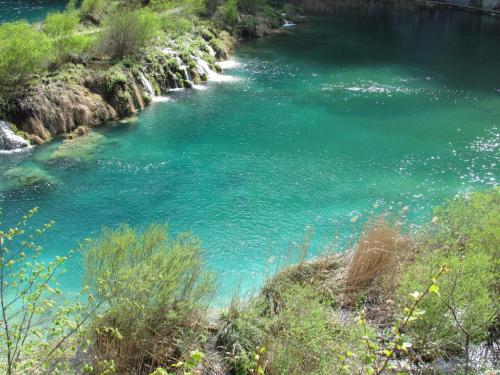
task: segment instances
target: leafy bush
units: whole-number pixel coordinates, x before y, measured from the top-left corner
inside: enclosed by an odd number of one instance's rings
[[[495,300],[491,288],[495,280],[495,275],[491,267],[492,259],[486,254],[479,252],[469,253],[464,256],[443,254],[426,255],[415,262],[404,276],[399,290],[400,300],[404,294],[408,295],[410,291],[419,289],[439,267],[446,265],[450,271],[440,279],[440,295],[435,294],[422,301],[421,308],[425,311],[425,315],[409,329],[408,333],[412,338],[415,347],[422,352],[422,356],[434,357],[446,353],[461,354],[471,342],[480,343],[486,338],[488,330],[496,318]]]
[[[190,18],[177,16],[167,16],[162,19],[162,29],[168,33],[172,35],[181,35],[185,33],[193,32],[193,22]]]
[[[263,372],[270,374],[325,374],[340,373],[344,363],[340,354],[353,351],[362,352],[362,343],[361,338],[364,334],[361,327],[351,322],[341,320],[338,311],[332,309],[330,304],[315,288],[306,285],[290,284],[280,294],[279,308],[275,310],[276,306],[273,302],[268,301],[262,296],[251,302],[249,306],[240,310],[234,307],[223,317],[224,324],[217,337],[219,343],[229,355],[229,360],[239,373],[244,374],[259,366]],[[349,363],[354,374],[362,365],[357,358]],[[256,357],[255,352],[264,347],[266,349]]]
[[[437,207],[434,211],[434,224],[432,236],[433,247],[439,247],[453,251],[465,252],[481,250],[491,255],[495,255],[500,241],[500,233],[497,228],[500,222],[500,187],[494,190],[483,192],[476,192],[469,195],[463,196],[451,201],[444,205]]]
[[[79,17],[78,13],[74,11],[72,12],[67,11],[62,13],[52,13],[48,15],[43,25],[43,30],[51,39],[58,62],[63,62],[70,56],[74,54],[78,54],[83,51],[85,38],[74,35],[79,23]]]
[[[24,82],[35,74],[42,72],[46,69],[51,58],[52,51],[50,42],[45,34],[36,30],[26,22],[22,21],[21,22],[7,23],[0,26],[0,49],[2,52],[0,55],[0,85],[13,86]]]
[[[226,26],[233,26],[237,24],[238,20],[238,0],[226,0],[223,4],[218,6],[216,10],[214,15],[214,19],[221,27]]]
[[[146,367],[152,369],[188,354],[189,350],[193,349],[202,331],[200,324],[203,312],[213,291],[212,276],[204,270],[199,241],[188,234],[182,234],[173,239],[169,237],[165,225],[151,225],[141,234],[126,226],[113,230],[105,229],[99,239],[90,241],[84,245],[87,281],[96,294],[105,304],[101,314],[94,322],[91,334],[97,363],[113,361],[119,372],[137,371]]]
[[[0,371],[6,375],[60,371],[68,364],[65,360],[70,356],[75,354],[74,346],[66,344],[80,332],[80,328],[94,312],[97,306],[92,303],[70,302],[65,300],[56,285],[68,257],[55,257],[54,261],[46,262],[41,261],[43,249],[34,241],[53,226],[53,222],[36,229],[29,227],[29,220],[37,213],[37,209],[33,209],[13,227],[0,231],[0,304],[1,308],[0,327]]]
[[[497,248],[499,241],[498,225],[500,208],[499,190],[485,193],[475,193],[468,197],[462,197],[436,209],[434,223],[426,248],[421,249],[420,253],[404,275],[398,290],[399,300],[404,302],[407,294],[413,290],[418,290],[437,269],[445,264],[450,270],[440,279],[440,292],[423,301],[421,306],[427,313],[408,331],[418,350],[420,356],[433,358],[438,355],[463,353],[463,357],[468,364],[470,344],[483,342],[498,315],[497,307],[498,302],[496,278],[498,266]]]
[[[95,24],[99,24],[104,14],[106,5],[105,0],[83,0],[82,5],[81,3],[80,11],[82,19],[86,19],[90,21]]]
[[[160,25],[159,20],[153,12],[145,10],[138,11],[128,10],[121,10],[108,15],[104,22],[104,26],[105,30],[100,41],[100,48],[103,53],[108,54],[113,58],[120,59],[133,54],[143,47],[147,45],[160,30]]]

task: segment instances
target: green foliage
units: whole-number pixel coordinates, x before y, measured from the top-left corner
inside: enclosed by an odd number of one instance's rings
[[[492,288],[495,282],[495,274],[492,268],[493,259],[485,253],[479,251],[476,253],[470,252],[464,255],[436,253],[426,255],[416,260],[404,275],[398,291],[400,301],[406,301],[409,291],[420,289],[425,282],[439,267],[446,265],[450,268],[450,272],[443,276],[440,282],[440,293],[431,296],[422,302],[421,306],[426,312],[425,316],[410,328],[408,332],[417,347],[422,349],[422,355],[434,357],[444,352],[459,353],[464,350],[464,339],[477,343],[483,341],[486,337],[488,330],[496,318],[495,299]]]
[[[14,374],[39,373],[46,370],[50,366],[53,370],[62,369],[67,364],[63,361],[69,355],[73,355],[75,351],[65,345],[78,331],[95,310],[92,300],[87,303],[65,301],[60,290],[55,286],[68,257],[57,257],[51,262],[42,262],[43,249],[34,241],[53,226],[53,222],[36,229],[30,229],[29,220],[37,213],[37,209],[33,209],[18,222],[16,226],[0,231],[0,303],[1,309],[0,328],[0,368],[2,372],[10,375]],[[58,362],[53,358],[59,358]]]
[[[25,82],[35,74],[43,72],[47,67],[50,60],[52,51],[50,43],[46,35],[30,26],[27,22],[23,22],[7,23],[0,26],[0,49],[2,52],[0,55],[0,84],[6,86],[14,86]]]
[[[395,320],[390,330],[384,330],[383,335],[376,340],[372,336],[368,334],[367,324],[364,309],[358,319],[358,324],[362,326],[365,332],[362,338],[363,343],[365,346],[363,373],[379,375],[384,373],[388,370],[397,370],[401,374],[403,369],[411,372],[411,368],[402,368],[406,365],[402,362],[396,367],[394,360],[400,356],[408,354],[413,345],[407,338],[405,331],[422,318],[427,312],[421,308],[424,301],[434,294],[439,296],[439,291],[440,287],[437,283],[448,270],[446,267],[441,267],[439,271],[428,280],[426,288],[421,292],[417,290],[409,294],[409,298],[408,305],[402,305],[401,308],[403,310],[401,318]],[[342,370],[347,373],[351,370],[350,364],[354,353],[350,352],[343,356],[344,362]]]
[[[290,284],[280,294],[279,308],[275,302],[268,301],[262,296],[251,302],[247,308],[239,310],[234,307],[223,317],[224,325],[218,336],[218,343],[224,347],[226,352],[231,353],[229,360],[240,374],[250,373],[256,368],[271,374],[303,374],[307,373],[322,374],[338,373],[344,364],[339,354],[348,351],[362,351],[361,339],[363,332],[360,327],[353,323],[341,320],[338,312],[332,309],[329,302],[311,286]],[[361,363],[355,358],[350,365],[353,371],[360,368]],[[257,347],[266,347],[265,352],[254,355]]]
[[[105,306],[100,316],[95,320],[92,332],[92,340],[97,358],[97,362],[104,360],[114,360],[118,371],[127,371],[140,368],[147,359],[154,367],[187,354],[186,350],[193,346],[202,330],[198,325],[204,310],[213,291],[212,275],[205,271],[199,241],[188,234],[180,234],[175,239],[168,236],[167,228],[162,225],[151,225],[142,234],[124,225],[116,230],[105,229],[99,239],[88,241],[83,247],[86,266],[86,280],[99,298],[105,302]]]
[[[146,10],[120,10],[107,16],[104,22],[104,26],[105,30],[100,40],[100,50],[105,54],[109,55],[113,58],[120,59],[135,53],[141,48],[147,46],[158,33],[160,29],[160,23],[158,18],[153,12]]]
[[[433,295],[422,302],[422,307],[426,312],[425,316],[408,331],[423,356],[434,357],[443,353],[464,353],[464,358],[468,358],[469,344],[483,341],[497,316],[498,298],[496,292],[496,278],[498,267],[498,246],[500,235],[498,228],[500,207],[499,190],[488,192],[475,193],[466,197],[461,197],[436,209],[434,223],[424,248],[403,276],[398,292],[399,301],[405,303],[407,294],[412,290],[419,290],[429,277],[440,267],[445,265],[451,270],[441,278],[439,293]]]
[[[162,19],[162,29],[170,35],[177,36],[187,33],[193,32],[194,27],[193,20],[187,17],[183,17],[177,15],[173,16],[167,16]]]
[[[481,192],[476,192],[453,200],[442,206],[437,207],[434,211],[434,232],[432,238],[434,247],[440,247],[448,251],[457,251],[461,253],[469,251],[483,251],[493,256],[496,254],[500,240],[500,233],[499,229],[500,217],[500,187],[491,191]]]
[[[238,0],[225,0],[223,4],[219,5],[216,9],[213,17],[216,22],[221,26],[227,25],[232,26],[236,25],[238,21]]]
[[[245,12],[248,12],[254,14],[260,11],[265,7],[267,6],[267,1],[265,0],[238,0],[238,4],[241,9]]]
[[[87,19],[96,24],[99,24],[105,12],[106,8],[106,4],[105,0],[83,0],[80,10],[81,15],[82,19]]]
[[[74,35],[79,23],[79,16],[77,12],[73,11],[71,12],[67,11],[62,13],[52,13],[48,15],[43,25],[43,30],[48,36],[51,39],[58,62],[63,62],[70,56],[74,54],[78,54],[82,52],[85,46],[85,38]]]

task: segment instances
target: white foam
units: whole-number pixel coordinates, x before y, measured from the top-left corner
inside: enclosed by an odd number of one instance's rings
[[[153,96],[152,102],[157,103],[161,103],[172,102],[173,100],[172,98],[165,96],[155,96],[154,98]]]
[[[235,60],[227,60],[219,62],[218,61],[218,65],[223,69],[233,69],[238,67],[242,65],[241,64],[239,61]]]

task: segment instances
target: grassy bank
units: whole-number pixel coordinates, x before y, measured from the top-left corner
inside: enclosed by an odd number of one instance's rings
[[[80,250],[85,264],[86,286],[75,300],[69,302],[57,288],[57,277],[68,257],[59,257],[49,264],[39,261],[43,250],[35,244],[36,237],[50,230],[52,223],[33,231],[28,224],[36,209],[23,217],[17,227],[0,232],[3,259],[0,264],[2,320],[2,368],[8,374],[45,373],[136,374],[200,373],[273,374],[343,374],[438,373],[447,370],[453,373],[481,373],[497,366],[498,324],[498,245],[500,241],[500,191],[496,189],[456,198],[436,208],[430,221],[416,233],[402,233],[398,223],[379,218],[368,222],[356,245],[342,253],[327,254],[310,262],[305,261],[281,270],[253,298],[242,300],[236,292],[232,303],[215,318],[209,307],[214,291],[214,277],[204,265],[202,246],[191,234],[170,235],[167,227],[155,224],[140,231],[124,226],[114,230],[105,229],[100,237],[83,243]]]

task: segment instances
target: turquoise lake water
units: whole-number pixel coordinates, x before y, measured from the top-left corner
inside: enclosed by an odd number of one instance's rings
[[[43,20],[48,13],[63,10],[68,2],[65,0],[0,0],[0,23],[9,21],[26,20],[34,22]]]
[[[203,242],[207,261],[219,280],[218,302],[226,299],[240,281],[244,292],[257,288],[264,275],[301,243],[306,233],[312,233],[311,255],[318,254],[337,237],[338,251],[358,231],[367,217],[389,211],[396,213],[408,205],[408,225],[417,225],[430,218],[431,207],[457,194],[497,185],[499,175],[500,111],[500,21],[491,18],[441,11],[413,13],[375,10],[352,11],[344,10],[328,18],[309,17],[304,24],[288,30],[287,34],[244,43],[235,55],[236,66],[224,72],[233,80],[207,83],[205,89],[171,93],[171,102],[157,102],[138,115],[134,122],[100,127],[85,151],[76,152],[74,157],[54,158],[60,140],[28,152],[0,156],[0,205],[5,225],[10,224],[31,207],[38,206],[41,210],[34,223],[56,220],[56,227],[43,239],[48,257],[76,248],[79,241],[97,234],[102,226],[116,226],[119,222],[141,227],[151,222],[169,222],[172,232],[193,231]],[[80,286],[81,264],[74,258],[63,281],[65,290],[75,290]],[[16,186],[11,177],[19,172],[42,176],[41,181],[28,186]]]

